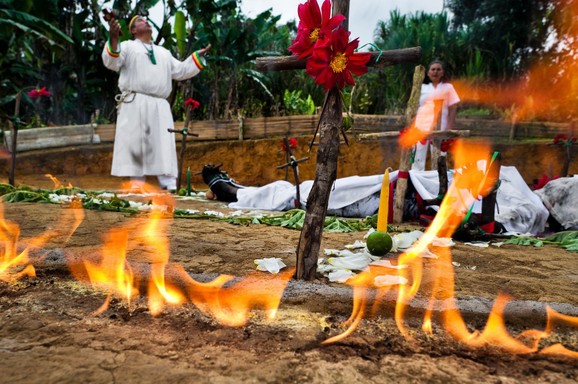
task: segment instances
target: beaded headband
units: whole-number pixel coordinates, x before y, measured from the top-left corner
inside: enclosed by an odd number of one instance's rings
[[[132,28],[132,26],[135,21],[140,17],[142,16],[138,15],[138,14],[134,16],[130,21],[128,26],[129,32]]]

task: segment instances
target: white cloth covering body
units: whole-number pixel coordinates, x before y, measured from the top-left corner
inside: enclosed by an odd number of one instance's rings
[[[507,166],[502,166],[500,172],[500,184],[497,195],[497,201],[495,215],[495,220],[503,224],[507,231],[512,232],[537,234],[543,231],[548,217],[548,211],[537,196],[528,187],[515,167]],[[376,213],[378,209],[383,174],[372,176],[355,176],[337,179],[331,192],[328,207],[328,214],[349,217],[365,217]],[[296,187],[287,181],[277,181],[262,187],[251,187],[240,189],[237,193],[238,201],[229,205],[232,209],[257,209],[283,211],[295,208]],[[439,180],[437,171],[409,171],[410,177],[414,186],[423,199],[433,199],[438,195],[439,187]],[[300,186],[301,204],[305,207],[313,181],[303,181]],[[475,201],[473,212],[477,213],[481,212],[481,202]],[[397,181],[398,171],[390,173],[390,182]],[[451,172],[447,172],[450,183],[453,178]]]
[[[448,129],[448,123],[449,107],[460,102],[460,98],[454,88],[450,83],[441,82],[435,88],[432,83],[426,84],[422,84],[421,89],[419,107],[418,111],[416,115],[415,126],[420,130],[428,133],[434,130],[435,126],[435,100],[443,100],[441,112],[440,130],[444,131]],[[417,142],[415,149],[414,161],[412,165],[412,170],[422,171],[425,170],[425,166],[428,148],[430,148],[430,144],[428,140],[425,143]]]
[[[127,96],[119,106],[117,121],[111,175],[116,176],[143,177],[147,175],[176,177],[178,172],[175,139],[175,134],[166,130],[175,128],[170,106],[167,99],[172,90],[172,80],[184,80],[192,77],[199,73],[201,69],[190,56],[182,61],[177,60],[166,48],[155,45],[153,47],[156,65],[151,62],[147,48],[139,39],[120,43],[120,54],[116,58],[105,49],[102,54],[103,63],[108,68],[119,73],[118,85],[121,92],[136,92]]]
[[[553,180],[549,182],[542,188],[534,192],[541,200],[547,208],[555,220],[566,230],[578,230],[578,175],[571,177],[565,177]]]

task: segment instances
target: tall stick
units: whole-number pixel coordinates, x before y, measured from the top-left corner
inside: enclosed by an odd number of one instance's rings
[[[17,138],[20,122],[19,117],[19,113],[22,91],[21,91],[16,95],[15,104],[15,109],[14,120],[10,126],[11,134],[12,147],[10,167],[9,172],[9,184],[15,187],[15,170],[17,150]]]
[[[405,195],[407,190],[411,158],[411,148],[402,148],[400,162],[398,178],[396,185],[393,218],[393,223],[401,223],[403,219],[403,215],[405,199]],[[425,67],[420,65],[415,67],[411,93],[405,115],[406,125],[412,125],[419,106],[419,99],[421,91],[421,85],[425,77]]]
[[[338,88],[332,88],[326,96],[326,106],[320,115],[320,132],[319,147],[317,155],[316,172],[314,183],[307,200],[306,214],[297,249],[297,261],[295,277],[298,279],[313,280],[316,274],[318,257],[330,193],[337,175],[337,162],[339,150],[339,135],[342,122],[342,106]]]

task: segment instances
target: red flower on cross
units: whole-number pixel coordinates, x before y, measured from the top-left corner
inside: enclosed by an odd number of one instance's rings
[[[289,148],[292,149],[292,150],[297,148],[298,147],[298,143],[296,139],[297,138],[291,138],[288,140],[289,146]],[[281,142],[281,147],[283,152],[287,152],[287,147],[284,141]]]
[[[46,90],[46,87],[43,87],[39,89],[34,89],[28,92],[27,93],[28,96],[33,99],[36,99],[42,96],[46,96],[47,97],[52,96],[52,93]]]
[[[311,57],[307,60],[306,67],[306,72],[315,79],[316,84],[323,85],[326,91],[335,86],[341,89],[347,84],[351,85],[355,84],[352,74],[358,76],[367,73],[367,63],[371,57],[369,53],[354,53],[359,43],[359,38],[349,42],[349,38],[350,32],[340,27],[334,31],[324,40],[317,43]]]
[[[193,110],[197,109],[200,105],[200,102],[197,101],[191,98],[190,98],[185,101],[185,107],[190,107],[192,111]]]
[[[311,55],[317,42],[324,39],[346,19],[343,15],[337,15],[331,18],[331,4],[329,0],[325,0],[320,8],[316,0],[309,0],[298,6],[298,13],[300,20],[298,27],[298,33],[289,49],[293,55],[297,55],[301,59],[305,58]]]
[[[440,150],[443,152],[449,152],[452,148],[455,142],[455,139],[445,139],[447,140],[443,140],[440,145]]]

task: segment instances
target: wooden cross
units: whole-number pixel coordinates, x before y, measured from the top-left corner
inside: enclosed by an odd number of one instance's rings
[[[183,130],[172,129],[168,129],[168,132],[178,133],[182,135],[180,154],[178,162],[178,173],[176,189],[177,196],[181,188],[182,180],[182,174],[187,141],[187,137],[190,136],[198,137],[199,135],[188,130],[189,125],[192,117],[192,111],[190,106],[187,106],[186,113],[186,117]],[[191,192],[187,190],[187,193]]]
[[[296,190],[295,208],[301,209],[300,190],[300,185],[298,164],[305,161],[309,160],[311,158],[307,157],[297,160],[292,153],[289,141],[285,136],[283,140],[288,158],[287,163],[277,167],[277,169],[284,169],[288,170],[289,166],[293,168],[293,172]]]
[[[297,249],[297,256],[295,279],[315,280],[320,246],[330,193],[336,179],[340,136],[342,125],[342,106],[339,88],[334,87],[327,93],[319,123],[319,145],[317,155],[315,179],[307,201],[306,214]],[[381,52],[372,52],[368,66],[381,67],[404,63],[415,63],[421,59],[421,48],[416,48],[403,49]],[[271,71],[301,69],[305,69],[306,60],[300,60],[295,56],[283,57],[265,57],[257,58],[256,66],[259,71]],[[333,0],[332,15],[342,14],[346,18],[342,25],[347,30],[350,0]]]

